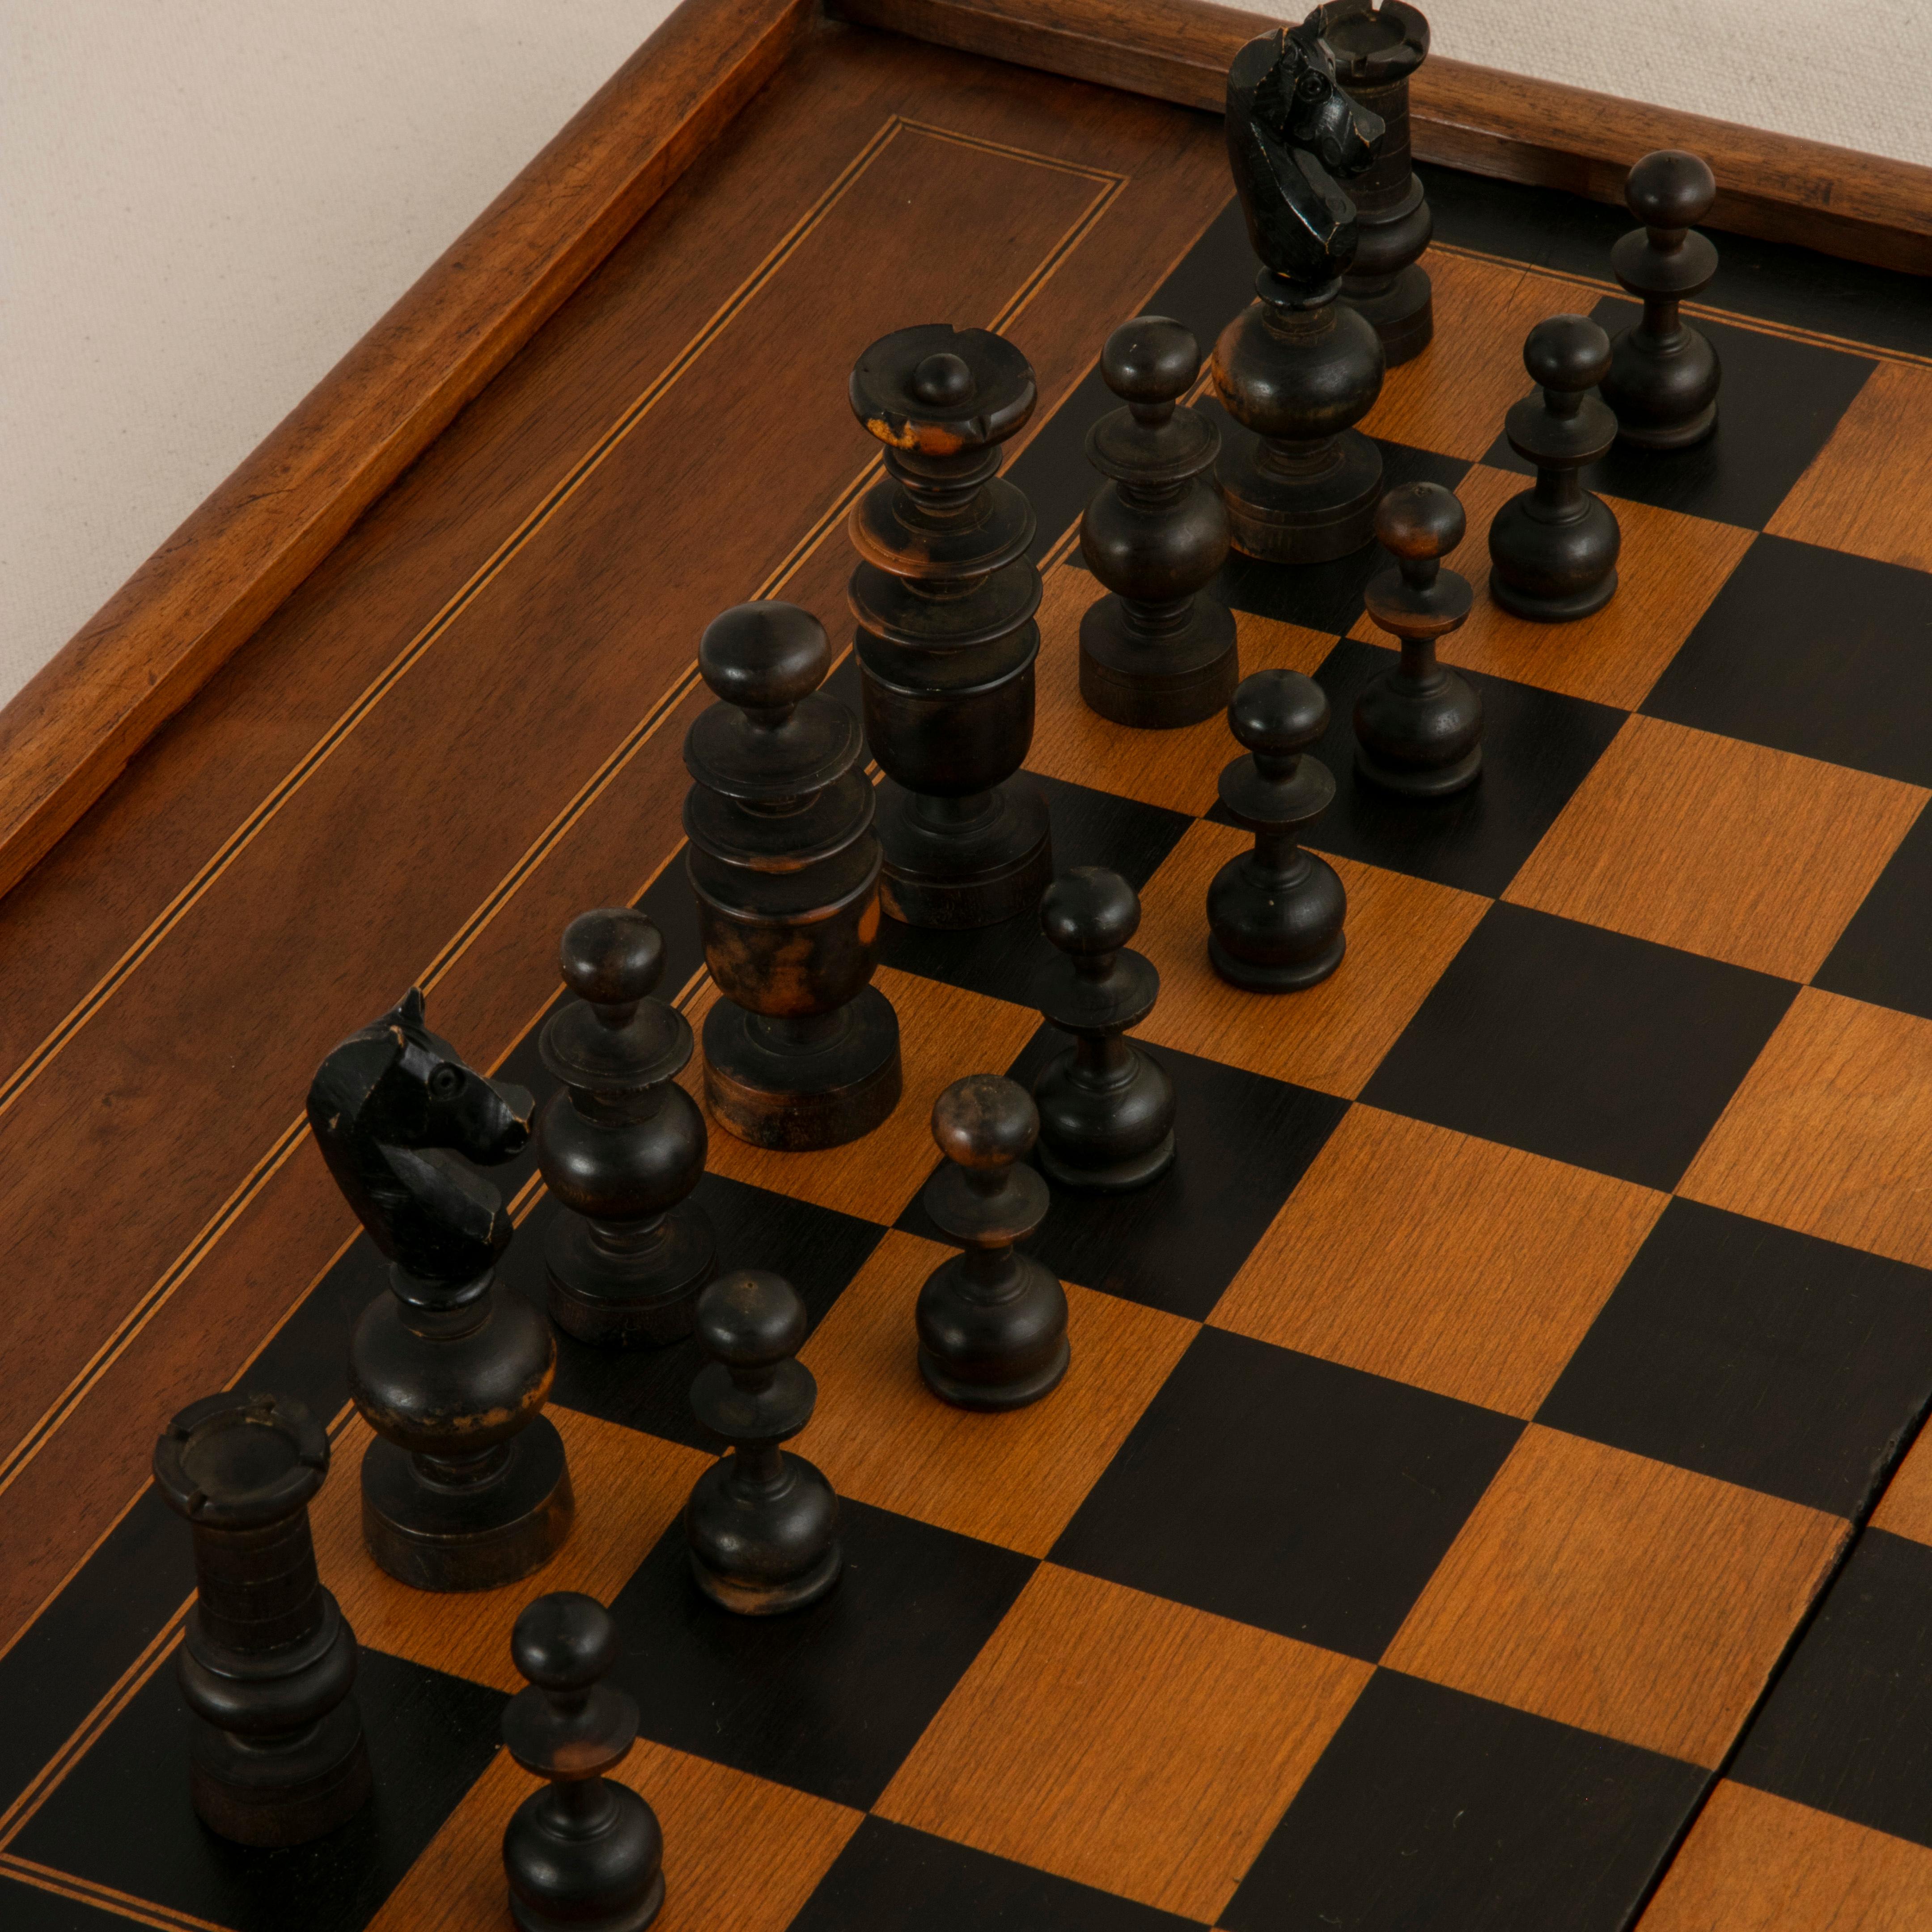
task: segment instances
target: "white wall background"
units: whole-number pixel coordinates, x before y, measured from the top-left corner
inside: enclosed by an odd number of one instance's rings
[[[413,280],[657,24],[670,0],[0,0],[0,700],[37,670]],[[1442,54],[1904,158],[1932,164],[1932,0],[1424,0]],[[1246,0],[1249,5],[1298,16],[1312,0]]]

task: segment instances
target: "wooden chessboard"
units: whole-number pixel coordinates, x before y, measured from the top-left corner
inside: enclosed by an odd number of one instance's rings
[[[1550,190],[1428,170],[1438,333],[1366,425],[1393,479],[1457,490],[1476,614],[1444,655],[1480,686],[1485,771],[1456,800],[1418,808],[1358,789],[1348,719],[1364,682],[1389,661],[1361,615],[1373,554],[1292,572],[1237,560],[1223,586],[1247,668],[1316,675],[1333,703],[1336,801],[1312,842],[1348,887],[1348,955],[1329,982],[1265,999],[1208,969],[1203,896],[1242,840],[1214,808],[1220,725],[1135,734],[1082,707],[1074,634],[1093,581],[1069,560],[1113,322],[1140,310],[1179,316],[1207,344],[1248,295],[1252,267],[1210,116],[888,35],[826,26],[4,904],[15,969],[0,1088],[15,1234],[1,1641],[0,1918],[10,1932],[507,1928],[497,1846],[528,1780],[501,1755],[517,1607],[537,1591],[582,1588],[613,1605],[645,1732],[623,1772],[663,1821],[671,1932],[1887,1932],[1932,1922],[1932,304],[1909,276],[1720,233],[1725,266],[1698,314],[1725,368],[1722,426],[1705,448],[1603,466],[1624,536],[1622,590],[1601,614],[1560,629],[1504,616],[1481,593],[1490,518],[1522,467],[1499,440],[1535,320],[1564,310],[1622,321],[1605,275],[1620,214]],[[691,1346],[600,1354],[566,1340],[551,1412],[566,1437],[580,1515],[539,1577],[504,1592],[435,1598],[373,1568],[359,1546],[356,1470],[367,1436],[346,1405],[352,1318],[382,1288],[298,1123],[308,1072],[414,978],[434,1022],[480,1063],[547,1089],[535,1052],[557,933],[574,912],[634,899],[658,920],[694,1018],[709,998],[676,841],[704,617],[753,594],[817,609],[842,638],[843,515],[872,471],[845,368],[903,322],[998,324],[1041,374],[1042,407],[1010,470],[1040,512],[1045,637],[1031,768],[1050,795],[1058,862],[1106,863],[1139,887],[1180,1154],[1155,1187],[1126,1200],[1059,1195],[1032,1250],[1068,1282],[1073,1366],[1039,1407],[988,1418],[944,1408],[913,1365],[916,1284],[944,1252],[918,1198],[933,1098],[969,1071],[1029,1075],[1053,1048],[1029,1004],[1043,944],[1029,922],[936,935],[886,925],[878,980],[898,1007],[907,1093],[866,1141],[812,1156],[759,1153],[715,1132],[700,1198],[725,1258],[787,1273],[805,1294],[818,1418],[796,1445],[845,1507],[848,1572],[834,1596],[796,1616],[740,1620],[705,1605],[686,1578],[677,1514],[713,1448],[690,1415]],[[314,1510],[324,1577],[364,1646],[360,1694],[379,1780],[372,1808],[322,1843],[247,1852],[203,1833],[188,1807],[172,1654],[193,1583],[188,1543],[140,1484],[160,1423],[222,1385],[266,1387],[333,1419],[335,1468]],[[552,1211],[527,1158],[509,1172],[522,1230],[506,1264],[538,1297]]]

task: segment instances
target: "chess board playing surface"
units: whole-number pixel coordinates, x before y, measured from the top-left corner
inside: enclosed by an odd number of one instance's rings
[[[1482,598],[1487,520],[1522,478],[1498,433],[1530,322],[1566,309],[1624,319],[1602,267],[1616,213],[1436,172],[1437,343],[1390,378],[1372,417],[1393,481],[1432,478],[1461,494],[1477,614],[1443,653],[1480,686],[1489,724],[1480,785],[1430,808],[1359,792],[1350,771],[1350,706],[1386,651],[1360,615],[1376,553],[1292,573],[1236,560],[1226,576],[1247,668],[1292,664],[1328,688],[1337,801],[1313,837],[1349,889],[1348,958],[1327,985],[1274,1000],[1233,992],[1207,969],[1202,894],[1242,839],[1213,809],[1224,730],[1132,734],[1082,709],[1074,633],[1093,582],[1066,560],[1099,379],[1078,386],[1012,470],[1039,507],[1048,578],[1035,747],[1061,864],[1107,863],[1138,886],[1162,997],[1146,1028],[1180,1094],[1178,1166],[1144,1194],[1100,1202],[1060,1193],[1031,1250],[1069,1284],[1074,1366],[1051,1400],[1005,1418],[956,1413],[925,1395],[913,1366],[911,1298],[943,1250],[918,1208],[933,1096],[967,1071],[1032,1072],[1052,1046],[1028,1002],[1043,945],[1029,922],[964,935],[886,928],[880,977],[904,1028],[906,1098],[869,1139],[823,1155],[772,1156],[716,1133],[701,1192],[728,1262],[779,1268],[808,1300],[819,1414],[799,1443],[844,1496],[848,1575],[824,1604],[769,1622],[728,1618],[689,1586],[676,1512],[711,1452],[687,1406],[694,1350],[603,1355],[565,1340],[554,1404],[580,1502],[572,1540],[538,1578],[472,1598],[415,1595],[377,1574],[358,1546],[356,1471],[367,1432],[344,1406],[347,1324],[382,1283],[358,1240],[293,1311],[249,1375],[335,1419],[335,1468],[314,1511],[322,1569],[364,1646],[360,1694],[380,1787],[374,1808],[330,1840],[278,1854],[226,1847],[194,1822],[170,1658],[192,1581],[186,1534],[148,1495],[1,1661],[0,1921],[15,1932],[98,1932],[121,1924],[289,1932],[506,1926],[497,1840],[529,1781],[497,1750],[514,1609],[543,1588],[586,1589],[613,1606],[644,1733],[624,1770],[664,1821],[670,1932],[1154,1931],[1164,1928],[1823,1932],[1932,1923],[1932,1449],[1900,1460],[1932,1397],[1932,914],[1931,310],[1906,280],[1731,240],[1705,326],[1726,371],[1718,438],[1687,455],[1612,458],[1594,478],[1623,524],[1622,589],[1600,616],[1556,629],[1510,620]],[[1147,296],[1210,341],[1252,272],[1232,206]],[[667,853],[645,892],[694,1018],[706,999],[680,856]],[[540,1298],[544,1199],[524,1158],[508,1276]],[[500,1070],[543,1092],[532,1025]]]

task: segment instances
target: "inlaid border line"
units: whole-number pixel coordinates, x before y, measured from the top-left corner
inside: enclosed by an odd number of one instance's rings
[[[226,1928],[76,1876],[9,1853],[0,1852],[0,1874],[40,1891],[163,1932],[229,1932]]]

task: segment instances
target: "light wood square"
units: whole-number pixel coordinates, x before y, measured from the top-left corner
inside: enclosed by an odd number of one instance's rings
[[[1511,472],[1478,464],[1457,487],[1468,524],[1464,542],[1444,562],[1470,580],[1476,596],[1466,625],[1442,641],[1442,662],[1630,710],[1639,706],[1750,545],[1753,532],[1624,500],[1606,498],[1622,531],[1618,589],[1608,605],[1592,616],[1566,623],[1540,624],[1509,615],[1489,596],[1488,528],[1496,512],[1531,480]],[[1392,643],[1364,614],[1350,634],[1361,640]]]
[[[862,1820],[860,1812],[640,1738],[613,1776],[641,1795],[656,1814],[664,1834],[666,1900],[652,1932],[784,1932]],[[539,1784],[502,1752],[474,1785],[371,1922],[371,1932],[509,1932],[501,1840],[511,1814]]]
[[[1209,1317],[1215,1326],[1526,1419],[1534,1414],[1666,1204],[1665,1194],[1358,1104],[1346,1115]]]
[[[1628,718],[1504,894],[1518,904],[1790,979],[1807,981],[1819,968],[1931,795],[1921,788],[1643,716]]]
[[[1528,330],[1550,315],[1588,310],[1595,296],[1576,284],[1508,264],[1448,251],[1437,246],[1423,260],[1433,286],[1435,336],[1420,356],[1388,372],[1379,398],[1360,427],[1376,436],[1467,460],[1480,459],[1499,435],[1508,409],[1530,388],[1521,353]]]
[[[1693,1199],[1916,1265],[1932,1266],[1932,1186],[1927,1184],[1924,1151],[1932,1143],[1932,1022],[1807,987],[1802,990],[1700,1149],[1677,1191]]]
[[[1718,1785],[1642,1919],[1638,1932],[1920,1932],[1932,1923],[1932,1850],[1753,1788],[1725,1780]]]
[[[1891,1479],[1871,1519],[1875,1528],[1932,1546],[1932,1429],[1924,1430]]]
[[[1318,987],[1286,994],[1259,994],[1233,987],[1216,974],[1208,959],[1206,896],[1210,880],[1222,866],[1252,849],[1250,834],[1204,820],[1191,826],[1142,892],[1143,919],[1133,944],[1154,962],[1162,976],[1158,1004],[1136,1036],[1347,1098],[1360,1090],[1484,914],[1489,902],[1475,895],[1328,854],[1348,894],[1347,953],[1335,974]]]
[[[1198,1921],[1210,1922],[1222,1907],[1372,1672],[1362,1662],[1049,1564],[1040,1568],[874,1808],[884,1816]]]
[[[544,1411],[564,1439],[577,1510],[568,1540],[541,1571],[512,1586],[454,1596],[412,1590],[378,1568],[362,1540],[359,1478],[362,1456],[374,1436],[359,1416],[352,1417],[334,1448],[330,1476],[310,1513],[320,1572],[362,1644],[475,1682],[513,1692],[524,1684],[510,1658],[510,1634],[520,1610],[538,1595],[558,1590],[581,1591],[607,1605],[625,1585],[658,1538],[681,1512],[692,1484],[713,1459],[696,1450],[554,1405]]]
[[[888,1225],[895,1221],[939,1159],[931,1133],[931,1113],[938,1094],[954,1081],[974,1072],[1004,1072],[1040,1024],[1037,1012],[938,981],[880,967],[873,982],[893,1004],[900,1024],[903,1084],[902,1096],[892,1114],[872,1132],[840,1148],[801,1154],[754,1148],[725,1130],[705,1109],[710,1131],[708,1170],[756,1186]],[[686,1010],[700,1037],[704,1015],[718,996],[707,976]],[[702,1106],[701,1048],[679,1078]]]
[[[928,1392],[917,1370],[914,1306],[925,1278],[956,1250],[898,1231],[887,1235],[814,1332],[801,1357],[819,1380],[820,1398],[814,1421],[795,1446],[820,1466],[842,1495],[1039,1557],[1046,1554],[1196,1334],[1197,1324],[1100,1292],[1069,1284],[1070,1367],[1057,1390],[1024,1409],[999,1414],[955,1409]]]
[[[1382,1660],[1389,1666],[1502,1703],[1710,1768],[1719,1764],[1849,1529],[1843,1520],[1789,1502],[1532,1424],[1473,1513]]]
[[[1924,454],[1932,446],[1932,367],[1880,362],[1840,418],[1832,435],[1766,526],[1771,533],[1879,560],[1932,571],[1932,478]]]
[[[1198,814],[1214,806],[1220,770],[1240,753],[1221,712],[1195,725],[1161,730],[1130,728],[1102,718],[1086,706],[1078,688],[1079,624],[1086,610],[1106,593],[1098,581],[1084,570],[1064,565],[1048,572],[1039,617],[1042,641],[1036,674],[1036,723],[1026,768],[1064,781],[1091,786],[1173,810]],[[1335,646],[1334,636],[1238,610],[1234,614],[1242,675],[1265,668],[1286,668],[1312,674]]]

